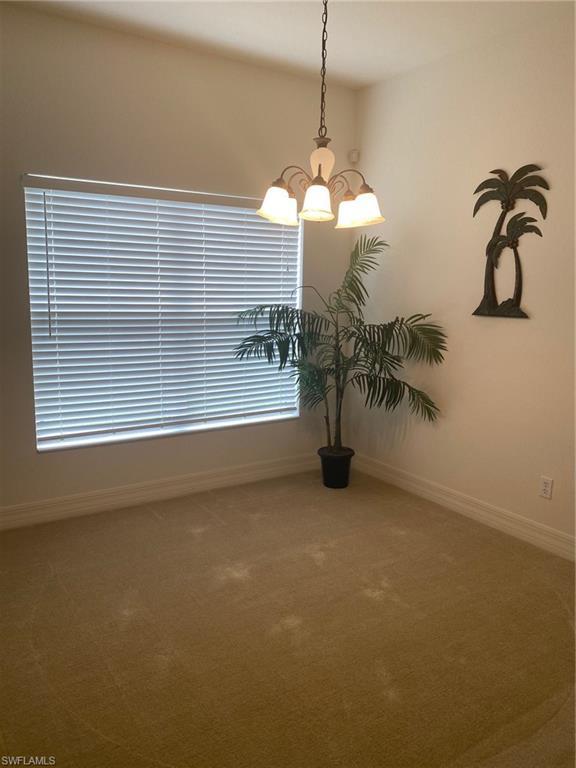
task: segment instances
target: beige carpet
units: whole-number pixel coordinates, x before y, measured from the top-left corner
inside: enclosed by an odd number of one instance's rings
[[[570,768],[574,765],[572,583],[571,564],[401,491],[356,474],[348,491],[326,491],[313,474],[307,474],[5,533],[2,541],[2,749],[4,755],[55,756],[57,768],[146,768],[150,766],[193,768]]]

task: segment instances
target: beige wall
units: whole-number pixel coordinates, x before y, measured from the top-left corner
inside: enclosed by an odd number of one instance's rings
[[[35,451],[24,223],[20,174],[31,172],[258,196],[287,162],[307,162],[317,121],[318,78],[294,76],[62,18],[4,4],[0,8],[3,23],[2,54],[4,136],[2,147],[2,188],[4,223],[2,238],[3,421],[2,432],[4,477],[1,503],[10,504],[111,487],[193,472],[311,452],[320,442],[320,426],[315,418],[99,447],[39,454]],[[305,279],[329,288],[338,277],[348,252],[349,237],[327,225],[308,225],[305,240]],[[354,92],[331,85],[327,116],[334,148],[343,160],[354,143]]]
[[[363,90],[360,94],[330,85],[328,123],[340,159],[361,138],[362,163],[381,196],[387,221],[379,231],[392,244],[379,275],[371,282],[374,318],[428,311],[448,329],[450,352],[442,369],[412,371],[413,380],[427,388],[443,409],[442,419],[433,427],[405,416],[347,409],[357,451],[424,478],[564,531],[570,531],[573,518],[573,65],[571,6],[550,4],[550,23]],[[322,438],[317,418],[37,455],[35,451],[23,209],[20,175],[29,171],[258,196],[278,168],[291,159],[306,161],[317,119],[317,79],[286,74],[6,4],[0,6],[3,28],[2,240],[2,382],[0,503],[11,504],[312,452]],[[543,240],[527,238],[522,248],[528,321],[471,317],[482,293],[483,251],[496,211],[488,206],[472,220],[473,188],[494,167],[513,169],[527,162],[541,162],[552,187]],[[340,276],[351,238],[327,225],[308,225],[305,241],[305,280],[329,289]],[[555,478],[554,499],[546,502],[537,496],[540,474]],[[506,257],[498,275],[503,295],[513,276]]]
[[[448,330],[450,351],[442,369],[413,371],[413,380],[428,389],[444,411],[436,426],[419,423],[403,415],[363,414],[356,422],[355,447],[363,453],[428,480],[569,533],[573,525],[573,363],[574,153],[573,6],[549,3],[549,22],[526,33],[510,35],[478,50],[460,54],[362,91],[360,112],[362,163],[379,189],[388,222],[380,229],[391,245],[382,270],[372,284],[372,311],[385,317],[429,311]],[[521,250],[524,273],[524,303],[531,320],[513,320],[471,317],[482,295],[485,245],[499,211],[495,204],[487,206],[472,220],[473,189],[494,167],[512,170],[531,162],[540,163],[550,184],[548,218],[543,224],[544,239],[526,237]],[[502,299],[512,294],[511,259],[506,254],[497,277]],[[539,475],[554,477],[554,497],[550,502],[538,497]],[[538,214],[529,202],[518,209]]]

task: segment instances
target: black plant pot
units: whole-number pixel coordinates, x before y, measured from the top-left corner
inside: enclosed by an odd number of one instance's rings
[[[323,482],[326,487],[331,488],[345,488],[349,485],[349,480],[351,460],[355,453],[353,449],[345,447],[339,449],[335,449],[327,447],[323,447],[318,450],[318,454],[321,459]]]

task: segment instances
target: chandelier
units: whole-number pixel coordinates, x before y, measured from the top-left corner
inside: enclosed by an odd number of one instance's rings
[[[292,226],[298,226],[297,202],[294,187],[304,193],[303,207],[299,215],[301,219],[318,222],[333,220],[332,199],[341,195],[338,211],[337,229],[362,227],[383,222],[377,198],[361,172],[353,168],[332,173],[335,162],[335,155],[328,147],[329,141],[325,121],[328,0],[323,0],[322,28],[322,48],[320,122],[317,136],[314,140],[316,148],[310,155],[311,175],[298,165],[288,165],[268,189],[258,213],[262,217],[274,223]],[[357,192],[352,191],[350,176],[359,186]]]

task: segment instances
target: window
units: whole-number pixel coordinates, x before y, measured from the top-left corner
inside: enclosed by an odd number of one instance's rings
[[[298,416],[297,386],[290,374],[259,360],[236,361],[233,349],[251,328],[237,321],[237,312],[256,304],[283,303],[298,305],[302,230],[263,222],[247,199],[209,198],[150,199],[130,190],[128,195],[103,193],[104,187],[60,182],[59,188],[25,187],[37,447],[42,450],[160,435]]]

